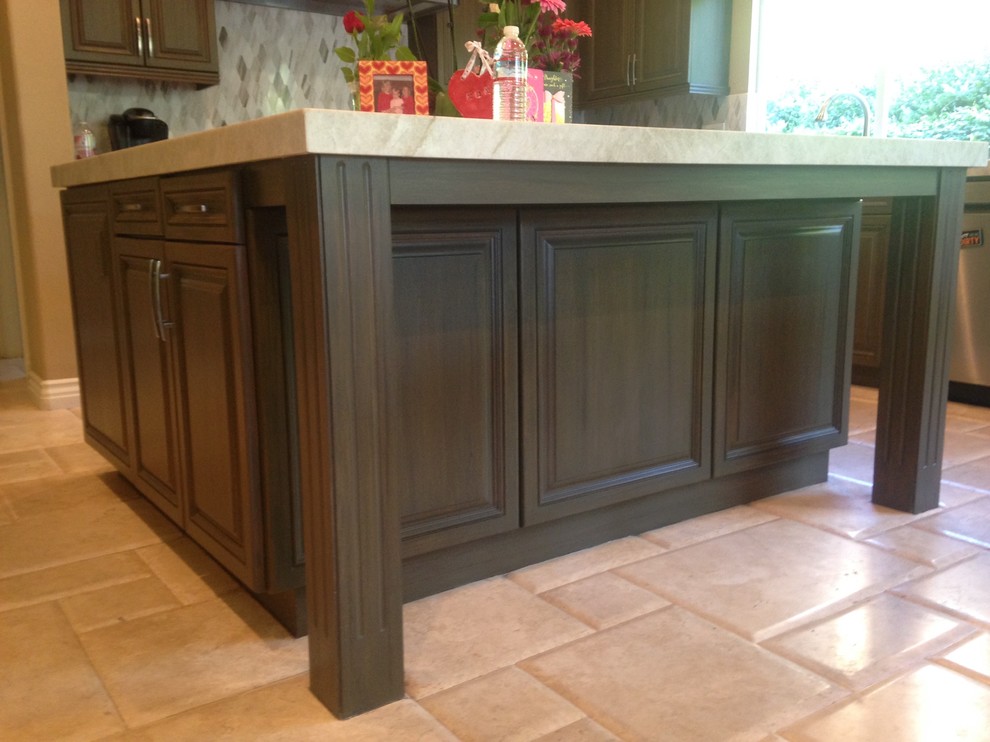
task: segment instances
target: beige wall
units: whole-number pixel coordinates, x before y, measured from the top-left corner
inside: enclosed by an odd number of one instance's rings
[[[6,171],[10,224],[21,292],[22,325],[24,330],[25,365],[35,389],[40,385],[77,376],[63,233],[57,192],[50,184],[49,167],[73,158],[66,78],[65,74],[58,2],[50,1],[0,0],[0,135]]]
[[[18,302],[18,292],[16,284],[16,274],[7,207],[6,183],[2,152],[0,148],[0,358],[21,358],[23,354],[20,325],[20,316]],[[3,96],[3,90],[0,86],[0,100]]]

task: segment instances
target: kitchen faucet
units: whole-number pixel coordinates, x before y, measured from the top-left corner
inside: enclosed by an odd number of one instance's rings
[[[858,101],[863,110],[863,137],[869,137],[870,115],[870,110],[868,102],[865,97],[857,93],[849,92],[840,92],[831,96],[824,102],[814,120],[820,122],[825,120],[826,114],[829,106],[835,99],[843,97],[851,97]]]

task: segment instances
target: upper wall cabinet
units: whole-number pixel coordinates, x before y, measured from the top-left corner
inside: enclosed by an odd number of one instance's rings
[[[731,14],[731,0],[581,0],[576,12],[567,15],[586,20],[593,29],[593,37],[581,42],[582,63],[577,104],[588,106],[645,99],[680,93],[726,94],[728,90],[728,68]]]
[[[67,72],[162,80],[210,85],[219,81],[214,6],[213,0],[60,0]]]

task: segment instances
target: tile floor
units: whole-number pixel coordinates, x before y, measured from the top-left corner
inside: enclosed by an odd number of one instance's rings
[[[853,390],[851,443],[833,455],[833,475],[829,482],[614,542],[406,605],[406,699],[348,721],[336,721],[307,691],[307,640],[291,638],[213,562],[146,503],[82,442],[78,411],[38,411],[29,404],[24,381],[3,381],[0,392],[0,740],[558,740],[741,740],[896,741],[990,740],[990,410],[951,404],[941,508],[918,517],[872,506],[869,500],[875,401],[872,390]]]

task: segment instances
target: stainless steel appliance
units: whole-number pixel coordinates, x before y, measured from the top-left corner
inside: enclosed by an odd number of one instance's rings
[[[959,267],[951,356],[949,399],[990,407],[990,175],[967,178]]]

